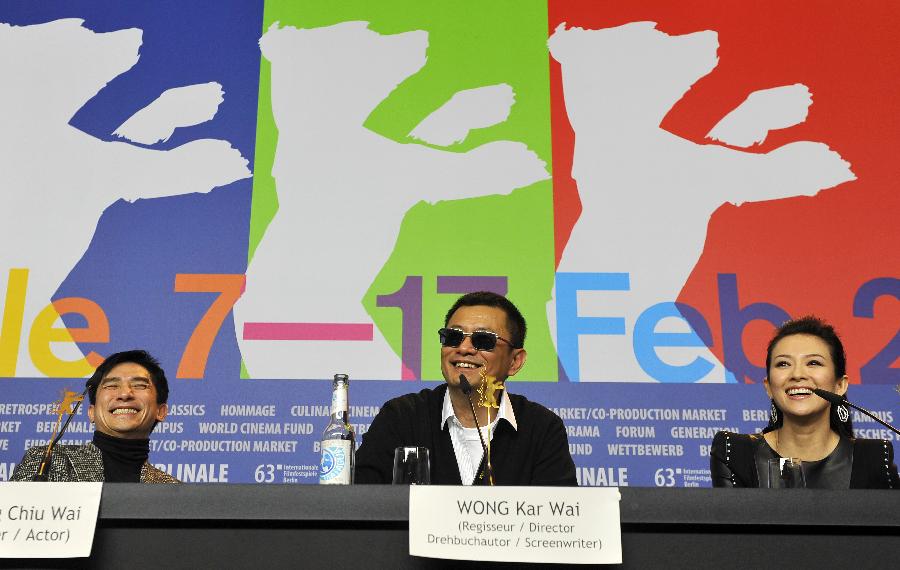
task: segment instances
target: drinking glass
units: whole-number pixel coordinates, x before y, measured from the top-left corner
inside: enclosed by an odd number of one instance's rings
[[[394,454],[393,473],[392,484],[425,485],[430,484],[430,458],[429,449],[425,447],[409,447],[405,446],[396,448]]]
[[[805,488],[806,484],[804,471],[802,461],[798,458],[789,458],[783,458],[769,459],[768,464],[768,488]]]

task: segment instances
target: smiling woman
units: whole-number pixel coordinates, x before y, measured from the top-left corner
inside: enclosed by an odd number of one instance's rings
[[[854,438],[848,407],[843,404],[833,404],[814,394],[814,388],[845,396],[849,382],[846,372],[846,357],[842,343],[832,327],[816,317],[809,316],[787,322],[778,329],[768,345],[764,386],[772,402],[769,423],[761,434],[748,435],[720,432],[715,435],[710,455],[711,473],[714,487],[779,487],[784,485],[777,477],[787,458],[799,459],[803,485],[807,487],[836,489],[857,488],[900,488],[897,469],[893,462],[893,445],[886,440],[869,440]],[[779,466],[770,480],[770,462]]]

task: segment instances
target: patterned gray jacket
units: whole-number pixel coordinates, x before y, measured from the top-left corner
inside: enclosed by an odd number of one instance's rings
[[[53,482],[104,482],[104,472],[102,456],[100,450],[90,442],[84,445],[58,445],[54,447],[48,481]],[[31,481],[40,466],[45,446],[28,448],[22,460],[17,466],[10,481]],[[180,483],[177,479],[145,462],[141,470],[140,483]]]

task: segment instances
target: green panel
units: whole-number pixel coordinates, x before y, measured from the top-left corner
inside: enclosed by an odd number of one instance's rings
[[[346,21],[368,21],[370,29],[385,35],[423,29],[430,35],[426,67],[399,85],[371,114],[364,125],[374,132],[403,144],[420,144],[406,134],[458,91],[506,82],[515,92],[515,102],[507,122],[474,131],[462,142],[445,150],[462,153],[494,140],[522,141],[551,167],[549,75],[546,0],[512,1],[326,1],[266,0],[264,30],[274,23],[301,28],[323,27]],[[401,342],[401,311],[374,306],[377,295],[390,294],[401,287],[407,275],[423,275],[423,375],[427,378],[439,378],[438,351],[435,332],[454,297],[436,294],[436,275],[508,275],[511,298],[519,305],[529,323],[528,364],[516,380],[557,380],[557,363],[545,316],[545,304],[550,297],[554,271],[552,188],[550,180],[505,195],[416,205],[405,216],[394,251],[361,302],[399,355]],[[277,209],[277,194],[271,172],[278,135],[271,109],[270,65],[262,60],[254,189],[251,220],[250,259]]]

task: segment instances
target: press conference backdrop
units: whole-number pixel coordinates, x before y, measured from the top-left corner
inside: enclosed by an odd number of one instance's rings
[[[709,486],[708,445],[716,429],[752,432],[765,426],[768,405],[762,385],[765,343],[775,325],[794,315],[822,314],[840,330],[849,352],[850,398],[892,422],[900,412],[900,249],[898,179],[900,48],[894,36],[900,13],[890,2],[865,1],[823,9],[820,2],[612,1],[390,1],[175,1],[146,3],[10,1],[0,6],[0,241],[0,480],[7,479],[26,448],[46,442],[53,427],[52,403],[66,389],[80,391],[85,376],[109,353],[141,346],[159,357],[171,380],[170,414],[151,440],[151,461],[188,482],[316,483],[319,434],[327,422],[331,375],[351,375],[351,420],[362,435],[386,398],[436,385],[441,375],[436,331],[456,295],[488,288],[511,296],[528,318],[528,364],[508,388],[550,406],[564,419],[582,485]],[[83,409],[69,428],[68,443],[87,442],[93,433]],[[893,438],[876,424],[854,415],[859,436]]]

